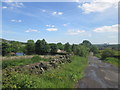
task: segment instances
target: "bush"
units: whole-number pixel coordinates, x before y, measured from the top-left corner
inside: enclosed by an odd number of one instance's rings
[[[113,51],[109,49],[105,49],[102,53],[101,57],[103,58],[101,59],[107,59],[105,58],[110,57],[114,55],[114,52]]]
[[[76,51],[76,55],[78,55],[82,57],[86,57],[88,54],[88,50],[85,46],[82,45],[78,46],[78,47]]]
[[[117,58],[111,57],[109,57],[105,59],[105,62],[110,63],[112,64],[120,67],[120,60]]]

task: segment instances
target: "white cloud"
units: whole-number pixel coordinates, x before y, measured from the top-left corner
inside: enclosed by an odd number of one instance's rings
[[[42,12],[46,12],[47,11],[43,9]]]
[[[1,1],[4,2],[14,2],[14,0],[3,0],[5,1]]]
[[[63,24],[64,28],[65,27],[69,24]]]
[[[63,15],[63,12],[58,12],[58,15]]]
[[[9,8],[6,6],[1,7],[4,9]]]
[[[15,22],[19,23],[23,21],[21,20],[17,20],[13,19],[9,21],[14,22]]]
[[[80,29],[76,30],[72,29],[73,30],[68,30],[67,34],[70,35],[78,35],[86,32],[83,30],[78,30]]]
[[[16,2],[11,4],[13,5],[11,6],[16,7],[24,7],[24,4],[20,2]]]
[[[59,29],[55,28],[48,28],[45,30],[50,31],[57,31]]]
[[[52,12],[52,15],[63,15],[63,12]]]
[[[117,7],[118,5],[118,0],[92,0],[94,1],[83,3],[82,5],[78,5],[78,8],[80,8],[85,12],[83,13],[88,14],[94,12],[102,12],[108,9],[109,8],[113,7]]]
[[[44,26],[54,28],[56,26],[54,25],[46,25]]]
[[[115,25],[107,26],[103,26],[95,29],[92,31],[97,32],[99,32],[97,33],[102,32],[118,32],[118,25],[117,24]]]
[[[57,13],[58,12],[53,12],[52,15],[56,15]]]
[[[41,32],[35,29],[29,29],[24,32]]]
[[[7,4],[7,8],[14,9],[15,8],[19,8],[24,7],[24,4],[20,2],[15,2],[12,0],[5,0],[7,1],[3,1]],[[4,7],[6,7],[5,5]]]

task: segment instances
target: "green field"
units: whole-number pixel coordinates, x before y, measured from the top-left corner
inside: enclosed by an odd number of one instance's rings
[[[87,58],[76,56],[72,56],[71,58],[72,62],[70,63],[65,64],[61,64],[59,68],[53,69],[46,72],[42,74],[38,75],[33,74],[27,73],[28,74],[23,73],[11,72],[3,73],[3,88],[74,88],[76,83],[77,83],[77,81],[81,79],[84,75],[84,71],[88,63],[87,62]],[[4,72],[4,69],[3,70]]]

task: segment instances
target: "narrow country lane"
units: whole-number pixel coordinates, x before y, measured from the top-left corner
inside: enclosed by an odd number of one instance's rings
[[[88,58],[88,62],[89,64],[85,72],[85,76],[82,80],[78,81],[78,84],[77,82],[76,88],[118,88],[118,74],[119,76],[118,72],[118,68],[110,64],[102,62],[103,61],[99,60],[100,59],[96,57],[91,54],[90,55]]]

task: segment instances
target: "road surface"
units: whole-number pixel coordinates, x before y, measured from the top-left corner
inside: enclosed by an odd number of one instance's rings
[[[110,64],[102,62],[103,61],[99,60],[100,59],[96,57],[91,54],[88,58],[88,62],[89,64],[85,72],[85,77],[79,81],[78,82],[76,86],[74,87],[79,88],[118,88],[119,84],[118,86],[118,74],[119,76],[118,72],[118,68]]]

